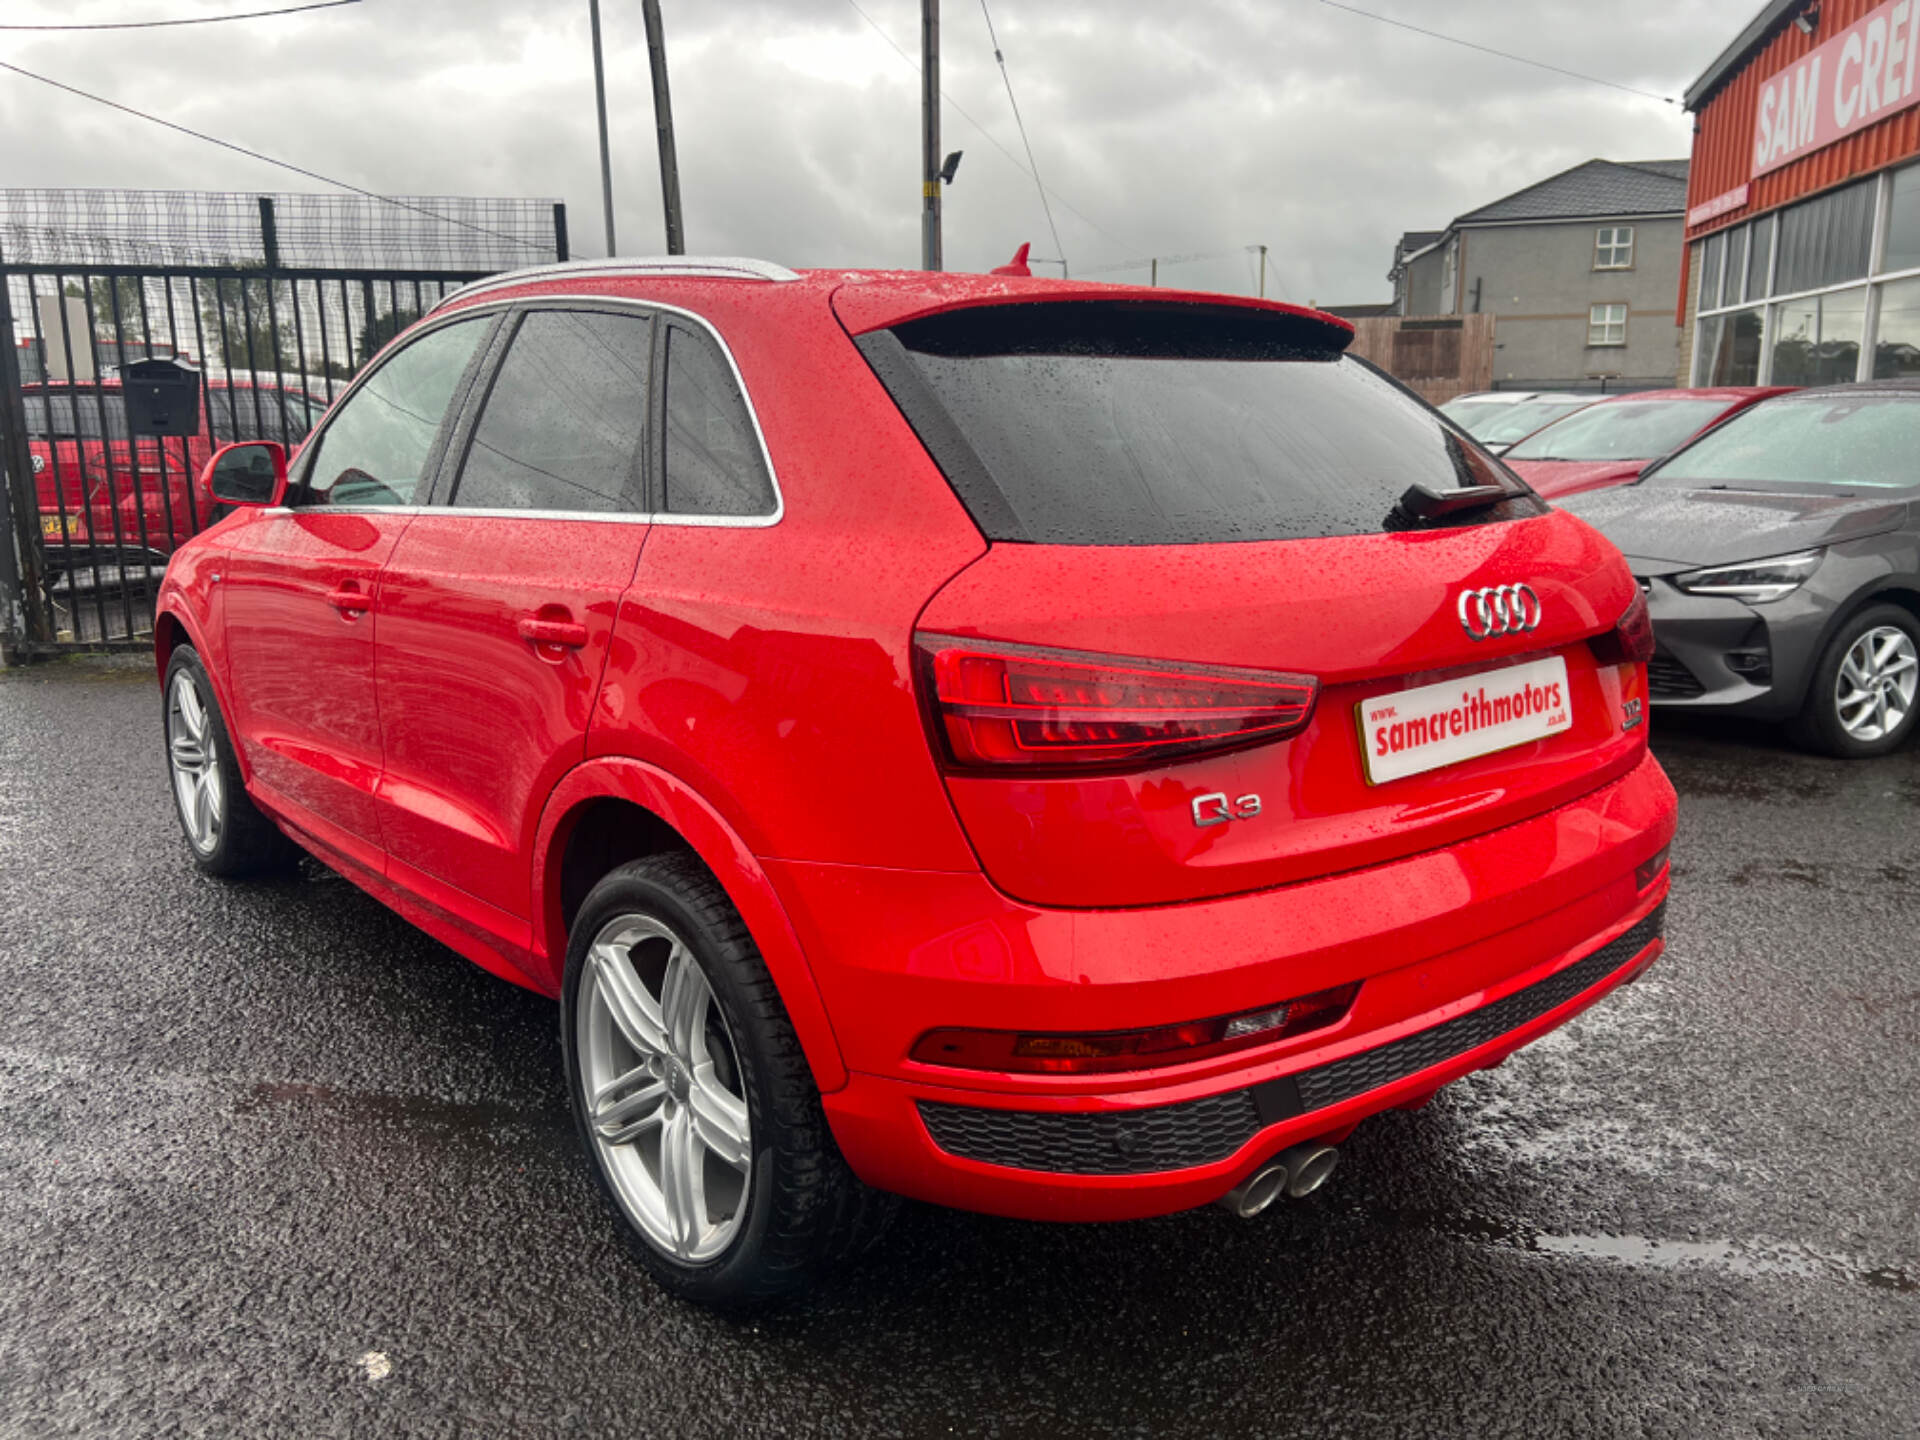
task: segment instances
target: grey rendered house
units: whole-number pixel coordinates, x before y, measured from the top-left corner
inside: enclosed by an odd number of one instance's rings
[[[1493,383],[1504,388],[1647,388],[1674,384],[1681,331],[1676,320],[1689,162],[1682,160],[1620,162],[1594,159],[1462,215],[1441,232],[1409,232],[1397,243],[1391,272],[1397,315],[1433,317],[1485,313],[1496,316]]]

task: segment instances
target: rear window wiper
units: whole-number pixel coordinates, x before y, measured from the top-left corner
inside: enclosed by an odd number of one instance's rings
[[[1444,491],[1436,491],[1422,483],[1415,483],[1402,494],[1396,504],[1397,510],[1417,521],[1432,521],[1492,506],[1513,497],[1514,492],[1501,485],[1472,486]]]

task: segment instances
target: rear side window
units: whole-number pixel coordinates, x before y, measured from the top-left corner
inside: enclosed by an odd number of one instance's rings
[[[675,514],[713,516],[767,516],[775,512],[775,495],[755,428],[729,362],[709,336],[679,323],[667,325],[665,385],[665,417],[664,510]]]
[[[1469,523],[1543,512],[1530,492],[1393,381],[1339,352],[1347,333],[1307,317],[1225,307],[1056,303],[1000,306],[942,314],[861,339],[860,345],[988,538],[1062,544],[1143,545],[1310,538],[1411,528],[1396,502],[1416,482],[1436,491],[1483,485],[1507,487],[1515,497],[1474,513]]]
[[[649,316],[598,312],[533,311],[516,332],[485,403],[451,501],[455,507],[543,511],[641,513],[646,510],[642,467],[653,322]]]

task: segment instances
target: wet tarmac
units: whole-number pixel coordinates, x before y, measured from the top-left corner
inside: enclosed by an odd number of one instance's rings
[[[734,1322],[668,1301],[622,1257],[566,1125],[551,1004],[489,977],[319,870],[276,884],[231,886],[200,878],[187,863],[161,779],[158,696],[149,671],[89,661],[0,675],[0,1434],[759,1435],[1897,1436],[1920,1432],[1920,750],[1855,766],[1799,755],[1766,730],[1657,723],[1657,747],[1684,797],[1668,957],[1643,980],[1506,1064],[1447,1090],[1430,1108],[1365,1124],[1322,1195],[1248,1223],[1214,1210],[1127,1226],[1045,1227],[910,1206],[878,1253],[785,1311]]]

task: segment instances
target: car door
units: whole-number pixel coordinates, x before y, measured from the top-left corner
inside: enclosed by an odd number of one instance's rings
[[[653,317],[644,307],[589,303],[516,312],[489,379],[478,383],[443,470],[445,491],[401,535],[382,580],[376,662],[386,763],[378,794],[391,876],[446,912],[519,943],[530,915],[530,855],[541,804],[561,776],[584,759],[584,739],[621,593],[629,584],[648,532],[646,459]]]
[[[373,796],[383,761],[373,655],[380,573],[430,480],[497,315],[489,314],[431,327],[383,360],[343,399],[297,465],[286,506],[238,529],[222,573],[227,678],[238,738],[263,801],[323,842],[370,867],[382,868],[382,839]]]

